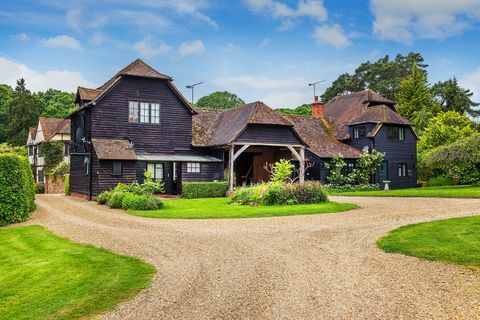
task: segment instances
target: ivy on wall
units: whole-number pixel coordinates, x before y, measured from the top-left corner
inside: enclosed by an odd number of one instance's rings
[[[39,145],[40,153],[44,159],[45,168],[45,172],[48,172],[52,169],[56,167],[59,163],[63,161],[64,153],[64,142],[46,142],[48,143],[43,143]]]

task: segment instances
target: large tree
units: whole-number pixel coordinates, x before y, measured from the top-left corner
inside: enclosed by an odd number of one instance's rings
[[[24,145],[26,141],[29,127],[35,126],[38,120],[38,110],[35,97],[31,93],[26,87],[24,79],[19,79],[16,86],[13,94],[13,98],[9,106],[7,118],[8,127],[7,131],[8,137],[8,141],[11,145],[16,146]]]
[[[432,91],[436,99],[440,104],[444,111],[456,111],[461,113],[465,112],[471,116],[476,117],[480,116],[480,110],[474,108],[480,106],[480,103],[473,102],[471,98],[474,94],[470,90],[460,87],[456,78],[454,76],[453,78],[443,82],[438,82],[432,87]]]
[[[8,119],[7,117],[10,104],[13,98],[13,89],[9,86],[5,84],[0,84],[0,143],[6,142],[8,137]]]
[[[440,106],[435,101],[427,81],[426,75],[414,64],[410,75],[409,75],[400,83],[398,91],[396,95],[397,105],[397,109],[402,116],[408,120],[415,123],[420,130],[424,128],[427,124],[429,119],[437,114],[440,110]]]
[[[76,106],[75,103],[75,94],[58,90],[53,89],[49,89],[44,92],[39,92],[35,94],[38,102],[38,109],[41,116],[57,118],[63,118],[73,111]]]
[[[390,99],[394,99],[401,81],[411,73],[414,63],[418,66],[422,73],[426,74],[425,68],[429,65],[423,64],[424,60],[421,54],[417,53],[410,53],[406,56],[398,54],[394,60],[390,60],[388,55],[374,62],[368,61],[362,64],[356,69],[354,74],[345,73],[339,76],[325,92],[322,96],[322,101],[326,102],[339,95],[362,90],[369,88]]]
[[[303,104],[293,109],[289,108],[277,108],[276,111],[283,114],[302,115],[311,115],[311,104]]]
[[[218,91],[210,94],[201,98],[196,102],[195,107],[204,108],[224,109],[228,109],[236,107],[245,104],[245,102],[235,94],[225,91],[222,92]]]

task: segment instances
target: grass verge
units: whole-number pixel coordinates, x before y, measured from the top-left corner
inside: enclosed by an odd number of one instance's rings
[[[361,196],[384,197],[423,197],[446,198],[480,198],[480,186],[442,186],[440,187],[428,187],[401,189],[386,191],[382,190],[374,191],[363,191],[341,192],[329,191],[328,195],[347,196]]]
[[[128,210],[129,214],[138,216],[154,218],[202,219],[231,218],[245,218],[262,217],[283,216],[330,213],[344,211],[359,208],[356,205],[343,203],[329,202],[318,204],[295,205],[287,206],[255,206],[235,205],[229,204],[229,198],[209,198],[205,199],[174,199],[164,200],[165,206],[161,210],[144,211]]]
[[[387,252],[401,253],[406,255],[418,257],[430,260],[438,261],[467,266],[480,266],[480,216],[457,218],[417,224],[405,226],[392,230],[385,236],[379,239],[377,243],[379,247]]]
[[[149,286],[155,270],[153,266],[145,263],[136,258],[114,254],[109,251],[88,245],[78,244],[56,236],[41,226],[24,226],[12,228],[0,228],[0,319],[70,319],[89,318],[99,315],[112,308],[121,301],[129,299],[143,289]]]

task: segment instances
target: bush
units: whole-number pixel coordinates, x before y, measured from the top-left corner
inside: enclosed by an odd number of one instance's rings
[[[182,185],[182,197],[189,199],[202,198],[206,198],[225,197],[226,193],[228,189],[228,182],[183,182]]]
[[[65,195],[69,195],[71,194],[70,183],[70,174],[65,174],[64,179],[64,191]]]
[[[239,189],[233,194],[231,199],[233,203],[244,205],[287,205],[302,204],[321,203],[327,201],[327,196],[320,182],[308,181],[303,184],[295,183],[275,183],[263,184]]]
[[[0,154],[0,226],[13,223],[24,221],[28,219],[29,213],[35,209],[35,187],[32,170],[26,157],[13,154]]]
[[[435,177],[428,179],[427,184],[429,186],[448,186],[455,185],[455,182],[452,178],[443,176],[439,176]]]
[[[362,191],[371,191],[380,190],[380,188],[379,184],[363,184],[355,185],[349,184],[341,185],[331,184],[327,184],[323,186],[327,191],[328,192],[332,191],[337,193],[341,192]]]
[[[50,170],[49,175],[53,176],[54,177],[63,176],[69,173],[70,171],[70,164],[69,160],[64,160],[55,166],[54,168]]]
[[[45,193],[45,185],[42,183],[35,183],[35,193],[37,194],[41,194]]]
[[[107,204],[111,197],[114,191],[112,190],[107,190],[109,191],[104,191],[102,192],[97,196],[96,200],[98,204]]]
[[[135,183],[128,184],[118,183],[118,184],[113,190],[113,191],[118,192],[126,192],[133,193],[139,195],[144,194],[144,193],[140,185]]]
[[[126,210],[130,209],[135,210],[155,210],[159,209],[163,206],[163,202],[159,199],[152,196],[144,195],[138,195],[130,193],[125,193],[122,203],[122,208]]]
[[[122,208],[122,203],[125,196],[129,192],[114,191],[111,195],[106,204],[107,204],[107,206],[113,209],[114,208]]]
[[[144,183],[140,186],[143,192],[149,194],[155,194],[164,193],[164,182],[160,180],[156,180],[156,182],[153,178],[153,173],[147,170],[144,170]]]

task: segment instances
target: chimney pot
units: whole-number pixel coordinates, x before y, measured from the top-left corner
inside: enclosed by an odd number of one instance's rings
[[[315,102],[318,102],[318,96],[315,96],[314,99]]]

